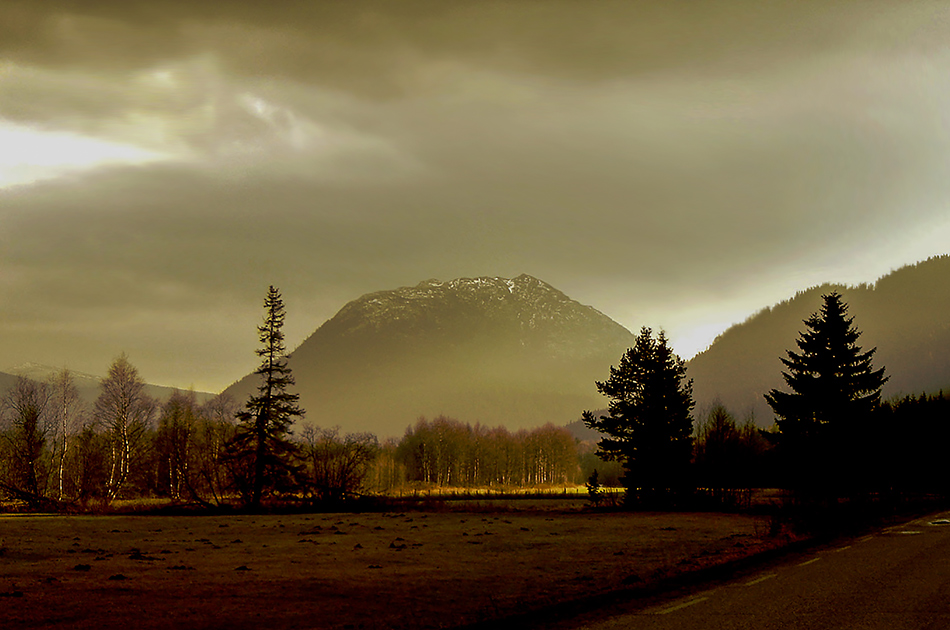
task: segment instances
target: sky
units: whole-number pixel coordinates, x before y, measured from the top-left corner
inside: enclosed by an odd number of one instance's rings
[[[268,4],[247,0],[0,1],[0,371],[31,361],[101,375],[123,351],[148,382],[217,392],[255,368],[263,299],[270,284],[280,287],[288,313],[284,332],[292,349],[349,301],[369,292],[461,277],[533,275],[631,329],[665,329],[677,354],[689,359],[732,324],[817,283],[870,283],[890,271],[950,250],[950,2],[732,1],[426,0],[297,0]]]

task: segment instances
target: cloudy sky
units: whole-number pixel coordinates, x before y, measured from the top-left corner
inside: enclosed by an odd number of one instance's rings
[[[281,287],[288,309],[287,338],[292,348],[354,297],[431,278],[534,275],[636,331],[642,324],[666,329],[678,353],[689,358],[732,323],[820,281],[869,282],[898,267],[950,250],[950,2],[714,2],[534,0],[308,0],[267,4],[249,0],[0,1],[0,371],[30,361],[101,374],[123,350],[148,381],[217,392],[255,367],[256,330],[268,283]]]

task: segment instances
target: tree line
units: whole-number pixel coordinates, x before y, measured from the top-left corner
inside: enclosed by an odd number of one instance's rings
[[[469,425],[449,418],[421,419],[400,439],[381,444],[371,433],[342,433],[338,427],[322,428],[302,423],[298,436],[290,428],[304,413],[291,390],[294,380],[287,363],[282,330],[285,312],[279,291],[271,286],[264,302],[265,315],[259,332],[259,388],[240,408],[235,401],[221,395],[199,405],[194,393],[176,392],[164,403],[149,396],[137,370],[123,354],[111,364],[92,409],[85,408],[71,374],[66,369],[46,383],[20,377],[0,402],[0,491],[34,505],[110,503],[122,498],[161,497],[208,506],[240,503],[255,510],[270,496],[310,502],[338,502],[361,494],[393,492],[408,486],[530,486],[574,483],[579,472],[577,443],[566,429],[548,425],[528,432]]]
[[[176,392],[163,404],[146,394],[144,381],[124,354],[115,360],[100,385],[100,393],[92,409],[85,409],[71,375],[66,369],[46,384],[21,377],[0,403],[0,491],[35,505],[110,503],[123,498],[162,497],[209,506],[237,503],[258,510],[265,499],[276,497],[314,503],[338,502],[367,493],[391,493],[418,487],[527,487],[577,483],[592,453],[582,451],[568,430],[550,425],[513,433],[502,427],[475,426],[442,416],[429,421],[422,417],[399,439],[382,443],[371,433],[342,433],[338,427],[323,428],[301,423],[299,434],[292,433],[294,422],[304,417],[288,363],[282,328],[286,313],[279,290],[271,285],[264,301],[264,320],[258,327],[258,389],[242,406],[222,395],[200,405],[193,393]]]
[[[40,506],[60,504],[108,504],[118,499],[157,497],[211,506],[233,503],[255,504],[256,496],[280,495],[314,503],[337,502],[363,494],[397,493],[413,487],[527,487],[577,483],[583,474],[578,444],[567,429],[550,424],[536,429],[511,432],[502,427],[475,426],[442,416],[429,420],[421,418],[400,438],[381,443],[372,433],[344,433],[337,427],[323,428],[305,423],[293,434],[288,430],[281,462],[255,487],[255,467],[241,433],[242,412],[235,400],[221,395],[200,404],[194,393],[176,391],[163,403],[145,394],[145,383],[127,357],[121,355],[111,366],[94,405],[88,406],[81,401],[71,374],[66,369],[46,383],[20,377],[0,403],[0,486],[6,495]]]
[[[199,406],[194,395],[176,392],[163,405],[145,393],[145,384],[124,354],[114,361],[100,386],[100,393],[91,409],[82,401],[72,375],[65,369],[47,383],[19,377],[0,403],[0,486],[7,495],[36,504],[107,502],[131,496],[167,496],[178,498],[190,495],[213,496],[224,487],[220,467],[224,444],[233,436],[233,403],[221,397]]]
[[[861,335],[840,293],[824,294],[821,308],[805,321],[794,350],[787,350],[782,374],[789,391],[773,389],[764,396],[776,415],[775,427],[767,432],[756,428],[751,420],[741,424],[720,404],[715,404],[693,430],[692,382],[686,379],[685,363],[670,350],[664,333],[655,337],[649,328],[642,329],[635,342],[597,389],[611,400],[605,415],[584,412],[585,424],[605,434],[598,444],[598,454],[621,465],[628,506],[665,507],[696,504],[696,498],[710,495],[720,503],[733,503],[751,487],[785,488],[792,503],[820,506],[871,499],[899,498],[922,493],[950,497],[950,476],[944,471],[942,450],[950,437],[950,399],[942,393],[882,401],[882,386],[886,381],[885,368],[873,368],[874,348],[864,351],[857,343]]]
[[[396,449],[397,458],[405,464],[408,481],[439,486],[471,487],[516,486],[537,486],[575,483],[579,470],[577,446],[574,437],[564,428],[549,424],[533,430],[521,430],[513,433],[503,427],[490,428],[477,424],[475,426],[445,417],[438,417],[430,422],[423,418],[408,430]]]

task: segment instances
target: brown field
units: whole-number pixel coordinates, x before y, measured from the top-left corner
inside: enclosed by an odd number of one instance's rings
[[[545,506],[472,505],[465,511],[303,515],[129,516],[0,515],[0,627],[129,628],[390,628],[449,627],[539,609],[556,602],[640,586],[686,571],[742,557],[786,542],[767,537],[767,523],[759,517],[708,513],[596,513],[550,501]]]

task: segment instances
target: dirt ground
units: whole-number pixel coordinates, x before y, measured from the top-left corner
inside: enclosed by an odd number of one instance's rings
[[[486,511],[482,508],[471,511],[253,516],[80,516],[0,515],[0,625],[4,628],[351,628],[440,628],[481,621],[537,608],[551,603],[637,585],[688,570],[745,556],[782,543],[767,537],[767,524],[759,518],[741,515],[676,513],[602,513],[559,509]]]

